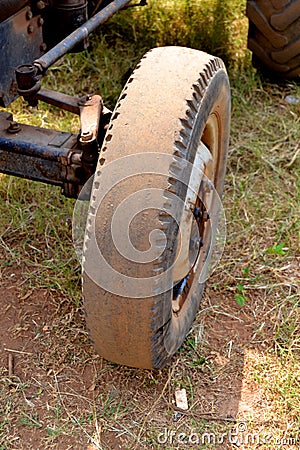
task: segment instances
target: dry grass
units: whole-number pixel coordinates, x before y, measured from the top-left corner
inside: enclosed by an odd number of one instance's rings
[[[251,450],[258,444],[249,439],[259,435],[259,449],[275,449],[275,439],[281,439],[282,448],[298,448],[291,439],[298,439],[299,417],[299,191],[299,106],[288,104],[285,100],[287,93],[300,98],[299,86],[292,83],[277,85],[262,80],[249,66],[249,55],[245,50],[245,21],[242,15],[243,1],[236,2],[236,11],[232,6],[225,24],[219,19],[219,31],[225,26],[226,37],[231,43],[225,50],[211,40],[214,26],[212,12],[219,2],[201,2],[201,9],[196,11],[194,2],[168,2],[166,11],[155,1],[149,10],[128,11],[125,16],[105,28],[103,34],[92,39],[92,53],[67,58],[51,72],[47,83],[63,91],[67,76],[69,94],[101,91],[109,106],[113,105],[126,73],[149,45],[171,43],[176,29],[176,43],[184,44],[189,26],[187,19],[195,21],[208,10],[206,49],[225,55],[229,63],[233,102],[232,132],[224,204],[227,218],[228,238],[222,261],[209,281],[198,317],[183,346],[166,369],[159,371],[138,370],[111,364],[96,355],[88,341],[80,297],[80,268],[72,247],[70,223],[74,201],[63,199],[57,189],[3,176],[0,183],[1,206],[0,233],[1,273],[0,295],[3,299],[0,406],[0,449],[135,449],[212,448],[234,448],[228,433],[244,421],[247,425],[248,441],[240,447]],[[20,102],[14,106],[18,120],[75,130],[78,125],[72,116],[49,109],[43,106],[28,112]],[[178,387],[187,389],[189,411],[179,411],[174,404],[174,392]],[[181,25],[174,11],[174,3],[185,19]],[[207,432],[217,440],[209,444]],[[272,441],[261,442],[269,433]],[[188,39],[198,39],[195,31]],[[247,435],[240,430],[240,440]],[[131,13],[137,18],[132,22]]]

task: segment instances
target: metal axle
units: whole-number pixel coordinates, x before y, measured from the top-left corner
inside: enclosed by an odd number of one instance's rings
[[[48,90],[41,90],[40,98],[65,109],[80,114],[81,130],[80,135],[21,124],[14,121],[11,114],[4,112],[0,113],[0,172],[50,184],[61,186],[63,194],[69,197],[76,198],[84,184],[94,173],[99,155],[100,147],[105,134],[105,129],[110,113],[107,109],[103,112],[103,104],[100,95],[86,96],[78,99]]]

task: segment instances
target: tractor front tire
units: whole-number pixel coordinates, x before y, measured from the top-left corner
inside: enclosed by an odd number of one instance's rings
[[[161,47],[147,53],[129,79],[115,108],[103,145],[93,185],[83,253],[83,294],[88,328],[97,352],[106,359],[117,363],[140,368],[163,368],[188,334],[199,307],[205,280],[200,275],[209,263],[212,243],[210,222],[219,208],[218,198],[222,195],[229,138],[230,104],[230,92],[227,73],[221,60],[200,51],[177,47]],[[163,275],[170,272],[170,286],[163,288]],[[214,192],[204,211],[200,199],[209,197]],[[181,245],[175,215],[182,224]],[[190,256],[194,262],[189,266]],[[107,183],[111,183],[111,188],[107,189]],[[175,213],[170,215],[169,208]]]

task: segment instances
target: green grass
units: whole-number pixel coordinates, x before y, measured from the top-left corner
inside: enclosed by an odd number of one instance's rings
[[[1,385],[0,449],[26,449],[28,434],[36,433],[39,448],[87,448],[88,442],[93,443],[89,448],[126,448],[173,449],[180,431],[187,435],[213,433],[219,437],[235,427],[235,420],[246,420],[249,431],[261,435],[269,433],[278,438],[295,436],[299,425],[299,272],[300,204],[299,176],[300,108],[284,101],[287,94],[300,97],[300,86],[292,82],[273,84],[261,78],[251,66],[251,55],[246,49],[247,22],[243,14],[245,1],[152,0],[148,7],[127,10],[119,14],[91,37],[89,52],[67,56],[50,70],[43,84],[68,94],[100,93],[109,109],[113,107],[124,84],[134,66],[148,49],[157,45],[187,45],[216,54],[226,61],[232,88],[232,130],[224,199],[228,236],[223,258],[209,282],[203,302],[203,308],[183,346],[167,369],[152,372],[127,368],[106,362],[93,353],[85,329],[80,288],[80,266],[72,247],[71,220],[74,201],[61,196],[58,188],[4,176],[0,179],[0,243],[2,280],[11,288],[11,274],[17,274],[19,299],[28,298],[19,304],[18,324],[7,332],[14,337],[35,343],[37,350],[24,358],[17,354],[23,379],[18,378],[18,365],[14,377],[8,378],[7,367],[0,368]],[[41,104],[38,109],[28,108],[19,100],[10,108],[18,121],[77,132],[79,125],[76,117]],[[186,388],[190,408],[187,413],[178,412],[174,406],[174,393],[177,388]],[[221,407],[236,396],[251,408],[237,414],[237,400],[229,416]],[[31,313],[36,311],[35,298],[46,298],[44,319],[30,321]],[[158,443],[158,434],[167,430],[177,432],[171,443],[170,436],[164,447]],[[261,449],[274,448],[274,443],[259,445]],[[213,446],[199,442],[199,448],[205,449]]]

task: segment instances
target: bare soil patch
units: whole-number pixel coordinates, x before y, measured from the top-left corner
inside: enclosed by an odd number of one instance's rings
[[[259,387],[244,376],[245,351],[256,346],[254,342],[255,321],[249,309],[238,307],[233,299],[216,295],[212,288],[208,287],[202,304],[203,308],[187,341],[168,368],[161,371],[145,371],[114,365],[97,356],[89,344],[81,310],[74,313],[72,304],[57,292],[35,289],[26,292],[24,271],[9,268],[2,271],[0,290],[3,312],[0,318],[2,403],[4,415],[2,449],[82,449],[99,448],[112,449],[141,448],[159,448],[158,435],[167,429],[191,434],[194,425],[200,439],[203,433],[211,431],[217,425],[225,428],[261,409],[263,400]],[[187,412],[179,411],[174,404],[174,391],[177,386],[186,387],[190,407]],[[164,448],[178,448],[177,440],[168,438]],[[199,338],[202,342],[201,346],[196,342]],[[204,358],[200,364],[197,357]]]

